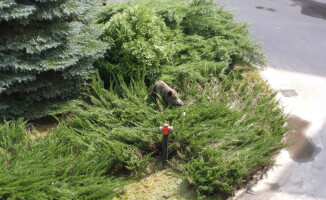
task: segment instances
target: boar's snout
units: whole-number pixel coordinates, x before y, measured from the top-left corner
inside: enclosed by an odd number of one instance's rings
[[[177,105],[178,106],[183,106],[185,104],[179,99],[178,98]]]
[[[184,104],[180,99],[176,97],[176,98],[172,100],[171,104],[174,106],[183,106]]]

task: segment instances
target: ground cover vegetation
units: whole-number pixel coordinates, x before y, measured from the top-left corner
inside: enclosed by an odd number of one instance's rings
[[[232,14],[224,11],[214,3],[201,0],[196,0],[187,2],[171,0],[158,1],[140,0],[127,3],[114,3],[100,10],[98,22],[103,31],[99,38],[108,44],[107,53],[95,63],[100,73],[93,77],[88,90],[84,92],[83,97],[70,104],[70,114],[59,119],[58,127],[42,138],[34,134],[32,138],[26,127],[30,125],[22,120],[6,121],[0,125],[0,199],[109,199],[123,192],[123,186],[145,174],[147,167],[156,160],[160,154],[161,136],[157,131],[158,126],[167,123],[173,125],[175,130],[170,136],[169,153],[169,163],[196,192],[199,198],[210,196],[220,200],[231,195],[251,177],[257,170],[273,161],[272,156],[283,146],[281,139],[286,129],[284,125],[285,119],[274,98],[275,94],[263,83],[251,80],[243,75],[245,70],[253,71],[255,64],[263,64],[262,55],[257,45],[251,41],[246,25],[234,22]],[[179,87],[180,97],[186,105],[179,107],[169,107],[160,97],[158,101],[152,96],[153,83],[159,79]]]

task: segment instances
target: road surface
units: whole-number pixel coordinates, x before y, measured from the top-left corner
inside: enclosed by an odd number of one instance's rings
[[[277,95],[285,113],[290,114],[290,123],[293,128],[284,139],[293,144],[280,152],[276,159],[275,166],[271,168],[261,181],[248,192],[239,193],[238,199],[270,200],[275,199],[326,199],[326,71],[326,0],[313,1],[309,0],[217,0],[221,4],[226,4],[225,8],[234,12],[238,21],[250,23],[250,29],[253,39],[261,43],[269,66],[261,74],[275,90],[283,90],[284,96],[281,92]]]

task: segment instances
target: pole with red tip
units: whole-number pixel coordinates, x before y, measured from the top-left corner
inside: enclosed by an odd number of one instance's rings
[[[168,136],[171,131],[173,131],[173,127],[168,125],[169,124],[164,124],[164,125],[159,127],[159,131],[162,132],[163,136],[162,145],[162,156],[163,162],[166,162],[168,159]]]

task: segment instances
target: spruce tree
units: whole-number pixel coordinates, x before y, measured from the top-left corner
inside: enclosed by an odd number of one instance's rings
[[[94,2],[91,0],[86,1],[70,0],[0,0],[0,118],[10,118],[20,116],[28,116],[32,110],[37,110],[44,109],[43,105],[50,105],[60,99],[65,99],[78,91],[81,87],[85,85],[85,81],[93,71],[92,63],[105,52],[106,45],[97,39],[99,32],[92,22],[94,15]]]

